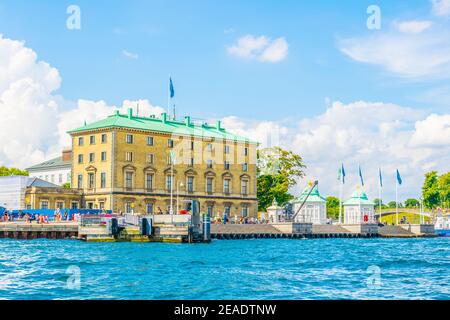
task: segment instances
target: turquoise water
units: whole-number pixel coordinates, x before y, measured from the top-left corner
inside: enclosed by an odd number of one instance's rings
[[[214,241],[210,244],[116,243],[88,243],[71,240],[43,240],[24,241],[0,239],[0,299],[7,299],[450,299],[450,238],[430,239],[335,239],[289,240],[277,239]]]

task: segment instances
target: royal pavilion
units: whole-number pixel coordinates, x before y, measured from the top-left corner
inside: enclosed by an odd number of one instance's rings
[[[360,190],[355,190],[349,199],[343,203],[344,211],[344,224],[354,224],[375,223],[374,214],[374,203],[370,200],[365,192]]]
[[[304,205],[295,219],[297,223],[298,222],[309,222],[315,224],[327,224],[327,218],[326,199],[320,195],[317,184],[314,186],[309,196],[307,195],[310,191],[312,186],[310,185],[305,188],[299,197],[291,201],[292,205],[293,213],[295,214],[307,196],[307,198]]]

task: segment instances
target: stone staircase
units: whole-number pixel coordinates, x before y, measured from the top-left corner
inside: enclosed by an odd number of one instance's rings
[[[378,231],[379,235],[382,237],[416,237],[417,235],[399,226],[395,226],[389,225],[388,226],[380,227]]]
[[[236,235],[243,234],[282,234],[282,232],[274,227],[268,224],[225,224],[227,225],[219,224],[211,224],[211,234],[238,234]]]
[[[347,234],[351,233],[350,231],[340,226],[334,225],[313,225],[313,226],[312,230],[313,234]]]

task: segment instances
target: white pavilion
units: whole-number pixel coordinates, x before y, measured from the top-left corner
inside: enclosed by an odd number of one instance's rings
[[[327,220],[326,199],[320,195],[317,184],[311,192],[308,198],[307,198],[303,207],[295,219],[295,222],[306,222],[316,224],[326,224]],[[311,189],[311,186],[307,186],[303,191],[299,197],[291,201],[292,205],[294,215],[300,207],[303,202]]]
[[[375,223],[374,212],[374,203],[368,199],[367,194],[363,191],[357,190],[350,196],[352,197],[343,203],[344,211],[344,224],[360,224]]]

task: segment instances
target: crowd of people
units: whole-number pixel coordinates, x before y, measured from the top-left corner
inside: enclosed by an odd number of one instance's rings
[[[6,210],[1,217],[0,221],[5,222],[18,222],[20,221],[28,223],[36,222],[38,224],[47,224],[51,221],[56,222],[68,221],[73,220],[75,215],[70,216],[67,211],[62,212],[59,208],[54,211],[53,217],[49,217],[49,215],[41,214],[37,213],[33,214],[26,212],[19,211],[17,214],[13,214]]]

